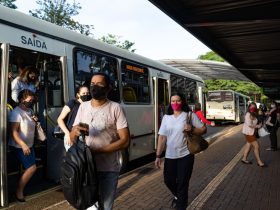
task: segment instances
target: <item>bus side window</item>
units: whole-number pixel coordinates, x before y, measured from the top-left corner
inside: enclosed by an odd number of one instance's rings
[[[124,101],[129,102],[137,102],[137,100],[135,92],[133,88],[129,87],[124,87],[123,90],[123,97]]]
[[[112,89],[109,94],[108,97],[111,101],[119,102],[120,100],[118,77],[117,66],[117,60],[114,58],[109,56],[94,52],[83,50],[77,50],[75,54],[76,59],[75,74],[75,85],[79,84],[79,85],[83,84],[90,85],[91,78],[94,73],[102,72],[103,73],[107,74],[110,78]]]
[[[56,61],[58,62],[49,62],[47,65],[47,78],[45,78],[47,86],[48,86],[48,106],[53,107],[58,107],[63,106],[63,86],[61,80],[62,82],[62,70],[60,61]]]
[[[141,67],[137,65],[126,62],[122,62],[121,66],[122,84],[122,89],[123,101],[129,103],[149,103],[150,101],[150,89],[148,73],[148,69],[146,68]]]

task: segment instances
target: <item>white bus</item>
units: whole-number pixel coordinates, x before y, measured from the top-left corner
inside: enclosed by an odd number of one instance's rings
[[[113,89],[110,95],[110,99],[119,102],[125,110],[128,120],[131,136],[131,140],[129,148],[121,153],[120,160],[124,164],[130,161],[155,152],[156,138],[162,115],[165,113],[171,93],[178,92],[184,93],[190,105],[198,101],[202,103],[202,90],[204,86],[203,80],[199,77],[164,64],[112,46],[44,21],[11,9],[0,6],[0,58],[0,64],[1,70],[0,75],[0,133],[1,137],[0,146],[0,206],[7,206],[11,197],[11,193],[15,190],[18,174],[22,172],[16,159],[7,145],[9,124],[6,110],[11,100],[10,91],[10,83],[8,79],[8,74],[17,75],[20,66],[35,65],[40,72],[40,85],[38,91],[38,100],[35,109],[47,134],[47,142],[35,145],[35,150],[38,170],[27,188],[27,193],[32,194],[58,184],[60,176],[60,162],[63,156],[63,142],[53,137],[52,133],[56,124],[56,120],[63,106],[70,98],[74,98],[75,87],[88,82],[94,72],[106,72],[112,80]]]
[[[244,122],[244,116],[246,112],[247,105],[250,98],[249,97],[237,92],[230,90],[217,90],[213,91],[208,91],[208,94],[206,102],[206,118],[210,120],[217,121],[229,121],[233,122],[238,123]]]

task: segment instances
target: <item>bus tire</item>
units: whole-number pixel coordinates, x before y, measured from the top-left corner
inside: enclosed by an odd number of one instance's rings
[[[122,150],[119,153],[119,157],[118,161],[119,161],[121,167],[120,171],[120,175],[121,174],[125,173],[127,168],[129,159],[128,150],[126,149]]]

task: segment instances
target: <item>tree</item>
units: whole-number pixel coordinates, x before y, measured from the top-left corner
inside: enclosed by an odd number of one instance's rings
[[[203,60],[212,60],[217,61],[224,62],[225,60],[213,51],[209,51],[211,52],[208,52],[204,55],[200,55],[198,58],[198,59]]]
[[[134,52],[137,50],[135,49],[131,49],[135,43],[133,42],[129,42],[131,41],[126,40],[122,42],[121,43],[120,38],[122,37],[111,34],[106,35],[108,36],[103,36],[98,40],[105,42],[105,43],[113,45],[123,49],[125,49],[129,51]]]
[[[259,97],[258,101],[260,100],[264,101],[267,97],[263,95],[263,93],[262,89],[255,84],[251,82],[243,81],[231,80],[215,79],[213,80],[206,80],[204,81],[206,85],[208,90],[233,90],[237,92],[241,93],[245,95],[250,96],[251,100],[255,100],[257,95]]]
[[[17,1],[15,0],[0,0],[0,4],[7,7],[14,9],[17,9],[17,7],[13,2]]]
[[[259,96],[258,102],[259,100],[263,101],[267,99],[267,97],[263,94],[263,90],[255,84],[251,82],[232,80],[215,79],[213,80],[205,80],[205,84],[206,84],[208,90],[233,90],[243,94],[251,97],[251,100],[255,100],[257,95],[258,96]],[[208,52],[204,55],[200,55],[197,59],[206,60],[211,60],[224,62],[224,59],[219,56],[215,52],[211,51],[212,52]]]
[[[67,0],[36,0],[36,3],[41,7],[38,9],[28,11],[31,15],[38,18],[55,24],[69,29],[75,31],[79,32],[82,34],[87,35],[87,36],[91,34],[91,29],[93,29],[93,25],[88,25],[82,24],[74,20],[72,17],[77,15],[79,14],[79,10],[82,8],[79,3],[73,2],[73,4],[68,3]]]

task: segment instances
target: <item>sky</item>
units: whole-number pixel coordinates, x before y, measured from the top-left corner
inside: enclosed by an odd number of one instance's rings
[[[94,38],[99,38],[110,33],[121,37],[120,41],[128,40],[135,43],[132,49],[136,49],[136,53],[155,60],[166,59],[195,59],[200,55],[204,54],[211,50],[198,40],[169,17],[147,0],[76,0],[82,7],[78,15],[73,18],[83,24],[93,25],[95,29],[91,32],[94,34]],[[17,10],[28,14],[28,11],[38,8],[36,1],[17,0],[15,3],[18,8]],[[73,0],[68,0],[69,4],[73,2]]]

